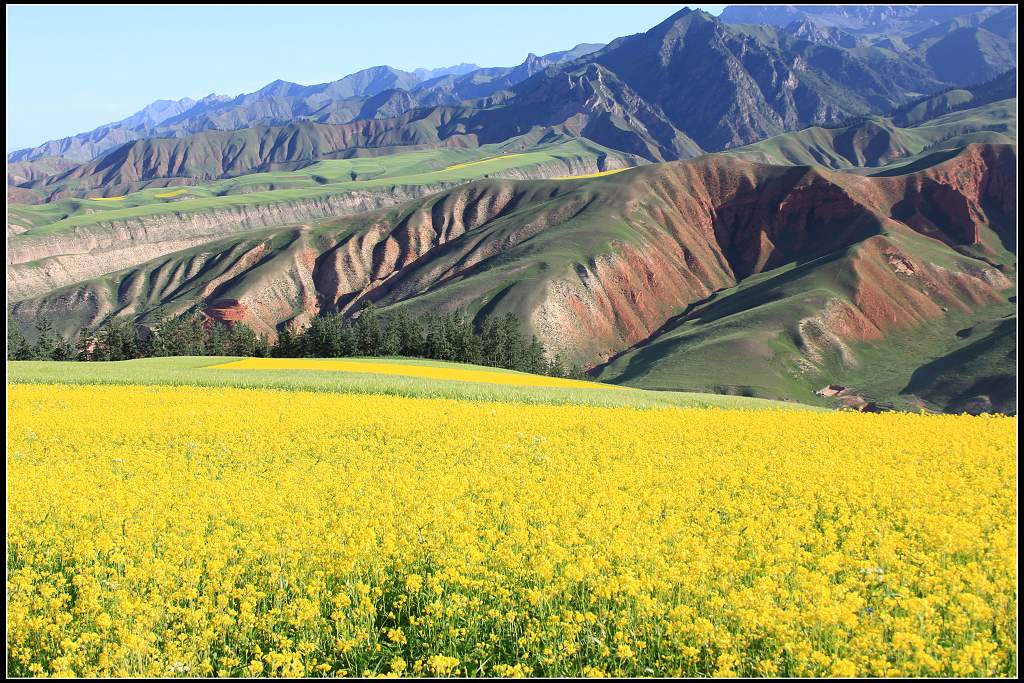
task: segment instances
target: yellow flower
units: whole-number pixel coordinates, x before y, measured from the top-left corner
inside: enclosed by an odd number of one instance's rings
[[[435,655],[428,658],[427,665],[430,671],[434,674],[440,676],[448,676],[460,663],[457,658],[441,655]]]
[[[1017,551],[1015,418],[775,411],[597,408],[219,388],[15,385],[8,386],[8,664],[13,676],[67,673],[88,677],[194,675],[300,676],[315,674],[596,676],[1012,676],[1016,674]]]
[[[853,662],[847,659],[838,659],[833,663],[829,674],[834,677],[849,678],[855,677],[857,674],[857,669]]]

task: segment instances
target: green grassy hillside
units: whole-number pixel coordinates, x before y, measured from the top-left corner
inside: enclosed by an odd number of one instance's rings
[[[421,186],[453,184],[490,176],[526,172],[550,165],[552,174],[570,174],[572,165],[591,165],[604,169],[631,165],[637,160],[581,138],[531,146],[529,139],[517,138],[504,143],[471,148],[404,151],[396,154],[318,161],[297,170],[253,173],[233,178],[194,185],[182,185],[165,180],[148,182],[152,187],[120,196],[85,199],[69,198],[38,205],[11,205],[8,210],[8,224],[26,229],[25,236],[50,234],[97,223],[161,215],[199,214],[213,210],[292,202],[357,191],[385,193],[396,186]]]
[[[900,393],[933,396],[934,400],[955,410],[995,410],[1001,412],[1016,413],[1016,306],[1012,312],[1008,309],[1003,317],[980,322],[956,331],[957,342],[951,344],[947,353],[923,365],[914,371],[907,385]]]
[[[900,409],[920,409],[958,412],[975,405],[1015,413],[1015,289],[1005,290],[1000,301],[973,310],[947,305],[942,316],[913,322],[913,314],[894,305],[889,314],[906,319],[878,338],[859,338],[849,332],[855,321],[827,314],[844,301],[851,311],[872,294],[863,262],[874,257],[864,243],[811,261],[796,263],[752,277],[689,308],[640,345],[617,356],[594,373],[600,380],[644,388],[718,392],[761,397],[789,396],[802,400],[828,384],[839,384],[870,401]],[[929,268],[960,270],[966,266],[963,257],[912,233],[884,236],[901,251],[927,262]],[[1014,264],[1014,255],[1004,251],[1005,263]],[[839,398],[827,402],[838,406]]]
[[[905,127],[917,125],[947,113],[980,106],[1016,97],[1017,91],[1017,70],[1013,68],[986,83],[952,88],[908,102],[894,111],[891,118],[897,125]]]
[[[940,116],[912,126],[900,127],[887,117],[870,117],[849,126],[833,128],[813,127],[772,137],[759,142],[721,153],[761,163],[809,165],[817,165],[839,170],[858,169],[870,173],[890,165],[906,166],[923,157],[941,151],[958,149],[970,143],[1015,144],[1017,138],[1016,97]],[[947,96],[956,96],[955,90]]]

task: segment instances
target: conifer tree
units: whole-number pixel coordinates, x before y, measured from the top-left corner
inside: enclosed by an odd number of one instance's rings
[[[219,356],[228,355],[228,348],[230,333],[225,324],[219,321],[213,320],[210,325],[207,334],[208,340],[206,344],[206,353],[209,355]]]
[[[53,330],[53,326],[47,318],[40,318],[35,325],[37,336],[36,340],[31,349],[31,358],[38,360],[52,360],[57,345],[57,338]]]
[[[8,315],[7,324],[7,360],[28,360],[32,358],[32,350],[26,339],[23,335],[17,322],[12,316]]]
[[[502,347],[500,351],[500,366],[505,368],[518,370],[522,369],[526,345],[519,330],[518,318],[510,312],[502,316],[499,322],[502,340]]]
[[[565,377],[566,371],[563,363],[560,354],[556,353],[548,365],[546,374],[555,377]]]
[[[98,329],[92,351],[90,355],[92,360],[110,360],[115,361],[132,359],[139,356],[140,346],[137,332],[134,322],[124,319],[112,319]]]
[[[257,350],[260,339],[252,328],[244,323],[236,323],[231,327],[225,347],[226,355],[252,357],[257,355]]]
[[[376,308],[372,302],[367,302],[357,318],[355,323],[358,353],[365,356],[375,356],[380,355],[382,346],[382,336]]]
[[[423,356],[423,327],[419,322],[413,319],[403,310],[399,310],[389,322],[389,328],[393,328],[398,339],[399,355],[410,357]]]
[[[87,328],[83,328],[79,333],[75,343],[75,359],[81,361],[86,361],[95,360],[94,355],[98,337],[97,331]]]
[[[546,363],[543,347],[535,335],[534,335],[526,349],[524,366],[526,371],[537,374],[544,374],[546,370]]]
[[[390,323],[385,326],[382,339],[381,354],[387,356],[395,356],[400,354],[401,348],[401,340],[397,327]]]
[[[484,327],[482,335],[482,361],[485,365],[497,367],[501,367],[502,357],[502,350],[504,346],[504,330],[499,326],[497,318],[491,316],[487,321]]]
[[[282,329],[278,334],[277,341],[273,349],[273,355],[277,357],[297,357],[300,355],[299,340],[288,324],[285,324]]]

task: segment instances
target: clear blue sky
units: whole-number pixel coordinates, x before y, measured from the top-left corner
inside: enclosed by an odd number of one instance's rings
[[[325,83],[366,67],[385,64],[401,69],[432,68],[467,62],[491,67],[519,64],[529,51],[540,54],[566,49],[582,42],[602,42],[649,29],[685,5],[497,6],[450,5],[430,6],[188,6],[7,6],[7,150],[85,131],[129,115],[156,99],[198,98],[213,92],[230,95],[253,91],[278,78],[303,84]],[[724,5],[695,6],[717,15]]]

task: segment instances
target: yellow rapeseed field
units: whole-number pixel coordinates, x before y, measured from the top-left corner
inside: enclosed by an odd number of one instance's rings
[[[8,661],[12,675],[785,675],[1014,675],[1016,671],[1016,418],[994,417],[540,406],[394,397],[180,387],[10,385],[8,403]]]
[[[474,161],[460,163],[447,166],[442,170],[446,171],[457,170],[476,165],[485,164],[500,159],[505,159],[522,156],[525,154],[523,153],[511,153],[494,156]]]
[[[454,367],[383,361],[374,361],[330,359],[282,358],[245,358],[240,360],[210,366],[210,369],[248,370],[300,370],[365,373],[496,384],[515,386],[627,390],[623,387],[614,385],[525,373],[512,372],[501,370],[487,370],[464,367]]]
[[[190,191],[186,188],[181,188],[183,189],[179,189],[163,193],[160,193],[153,195],[157,198],[171,198],[179,196],[184,194]]]
[[[569,180],[601,177],[618,173],[627,170],[633,167],[624,167],[622,168],[608,170],[587,174],[564,176],[553,178],[556,180]]]

